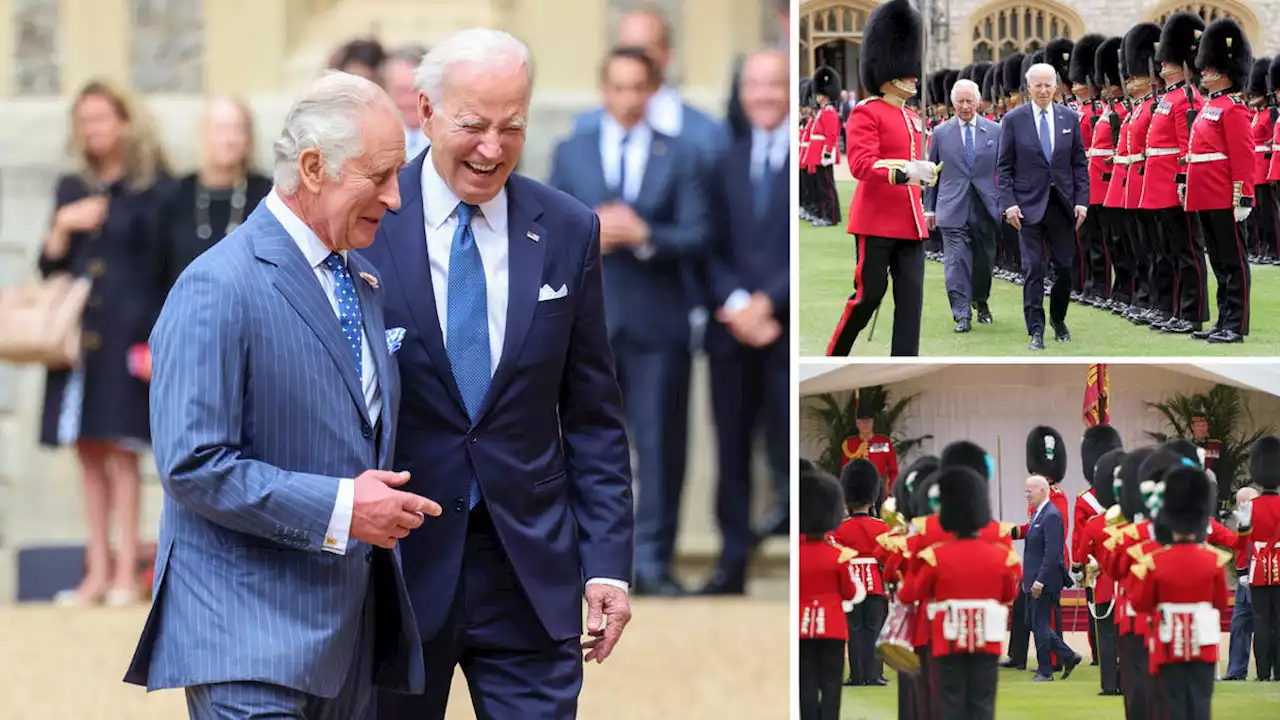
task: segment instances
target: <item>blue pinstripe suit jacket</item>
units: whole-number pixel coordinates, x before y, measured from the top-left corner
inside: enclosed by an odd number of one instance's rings
[[[263,202],[239,228],[192,263],[173,288],[152,333],[153,370],[151,415],[156,463],[165,491],[155,576],[153,606],[125,681],[157,689],[235,681],[255,681],[284,686],[320,697],[335,697],[354,658],[364,602],[375,603],[375,683],[392,690],[422,692],[423,668],[417,630],[398,555],[351,539],[344,556],[321,550],[341,477],[354,477],[369,468],[390,469],[400,391],[398,370],[385,344],[382,291],[359,276],[376,270],[355,252],[348,254],[384,402],[381,418],[370,424],[354,362],[329,300],[298,247]]]

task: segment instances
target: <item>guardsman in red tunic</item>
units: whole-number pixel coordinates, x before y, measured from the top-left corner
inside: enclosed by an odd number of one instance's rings
[[[832,534],[834,541],[859,553],[850,563],[850,570],[866,589],[866,598],[847,614],[849,634],[848,653],[851,676],[845,681],[846,686],[887,685],[888,681],[883,676],[883,663],[876,657],[876,642],[886,618],[888,605],[882,573],[883,565],[888,561],[888,551],[876,539],[890,530],[883,521],[871,515],[871,509],[880,497],[883,484],[879,470],[867,459],[855,459],[844,466],[840,475],[848,516]]]
[[[1092,33],[1081,38],[1072,49],[1065,78],[1070,84],[1070,91],[1075,98],[1083,140],[1090,166],[1090,208],[1085,220],[1077,232],[1080,249],[1080,266],[1078,274],[1083,301],[1095,307],[1102,307],[1109,291],[1109,269],[1107,265],[1099,210],[1100,198],[1094,196],[1093,158],[1092,153],[1094,129],[1101,116],[1103,106],[1096,93],[1092,78],[1094,71],[1097,47],[1106,39],[1102,34]]]
[[[805,720],[838,720],[847,629],[843,603],[860,601],[866,592],[850,571],[849,561],[857,557],[856,551],[838,546],[827,535],[837,527],[844,512],[842,492],[837,479],[809,464],[801,469],[799,484],[799,528],[801,535],[797,556],[798,563],[800,716]]]
[[[1085,587],[1086,606],[1092,607],[1095,602],[1092,582],[1086,584],[1085,579],[1096,577],[1096,563],[1089,569],[1089,557],[1076,552],[1086,524],[1092,518],[1105,512],[1107,505],[1103,505],[1098,501],[1093,486],[1094,469],[1100,457],[1111,450],[1122,448],[1123,444],[1118,432],[1109,425],[1102,424],[1086,428],[1081,441],[1081,468],[1086,488],[1076,496],[1070,518],[1069,532],[1072,562],[1071,568],[1077,587]],[[1091,615],[1088,619],[1088,634],[1092,657],[1092,664],[1098,665],[1097,629],[1095,620]]]
[[[1110,171],[1103,203],[1113,218],[1115,284],[1126,315],[1139,308],[1138,303],[1143,299],[1137,289],[1142,259],[1134,255],[1133,237],[1140,232],[1136,218],[1125,207],[1125,188],[1130,160],[1129,152],[1132,122],[1134,114],[1130,99],[1124,101],[1125,112],[1117,126],[1113,115],[1112,122],[1115,153],[1110,159]],[[1127,85],[1130,76],[1123,69],[1123,65],[1117,61],[1120,88]],[[1117,53],[1123,48],[1122,42],[1117,47]]]
[[[848,438],[841,444],[841,464],[842,468],[853,459],[867,459],[877,468],[885,484],[884,489],[886,495],[892,493],[894,481],[898,474],[899,468],[896,454],[891,437],[874,433],[874,412],[870,407],[860,404],[855,421],[859,431],[859,435]]]
[[[1010,605],[1016,596],[1021,560],[1011,547],[979,538],[981,530],[992,522],[986,480],[968,467],[953,466],[942,469],[936,479],[940,526],[952,539],[931,545],[919,552],[920,568],[905,584],[899,597],[906,602],[917,602],[928,607],[932,679],[936,716],[946,718],[994,719],[999,657]]]
[[[1191,467],[1177,467],[1167,472],[1160,483],[1160,503],[1156,522],[1170,533],[1172,543],[1155,548],[1131,567],[1132,585],[1131,603],[1136,611],[1150,613],[1153,622],[1148,642],[1159,706],[1167,717],[1191,720],[1209,720],[1212,694],[1221,633],[1221,613],[1230,609],[1224,568],[1232,560],[1232,553],[1203,544],[1199,538],[1208,519],[1211,488],[1205,472]]]
[[[1129,131],[1127,149],[1127,163],[1122,204],[1132,219],[1130,224],[1136,231],[1128,238],[1136,267],[1134,306],[1124,317],[1134,323],[1147,325],[1167,322],[1172,312],[1172,266],[1162,262],[1159,269],[1165,272],[1157,278],[1157,261],[1165,252],[1152,213],[1141,209],[1140,204],[1144,182],[1147,136],[1156,102],[1156,77],[1154,56],[1161,34],[1160,26],[1153,23],[1139,23],[1127,32],[1123,40],[1124,66],[1128,74],[1126,82],[1128,94],[1134,101],[1134,109],[1129,118]]]
[[[1277,115],[1277,108],[1268,89],[1268,78],[1271,58],[1256,58],[1251,72],[1247,91],[1250,107],[1256,111],[1251,124],[1255,155],[1255,210],[1251,217],[1251,261],[1269,263],[1276,258],[1276,249],[1280,241],[1280,229],[1277,222],[1275,196],[1267,180],[1273,154],[1272,139],[1274,135]]]
[[[859,103],[850,113],[846,126],[846,150],[851,173],[858,182],[849,213],[848,232],[856,237],[855,292],[847,301],[827,349],[827,356],[848,356],[858,335],[874,315],[893,276],[895,304],[891,349],[892,356],[918,356],[923,296],[924,255],[921,242],[928,234],[923,212],[921,183],[936,183],[937,167],[927,161],[923,138],[924,126],[919,116],[904,105],[915,93],[921,74],[921,18],[906,0],[893,0],[874,7],[863,30],[860,71],[864,89],[875,94]]]
[[[1186,166],[1187,178],[1184,207],[1190,213],[1195,213],[1204,232],[1209,259],[1218,281],[1217,318],[1214,325],[1191,336],[1214,343],[1240,343],[1249,332],[1251,277],[1246,257],[1247,237],[1245,221],[1252,211],[1254,203],[1254,146],[1251,138],[1249,110],[1239,92],[1252,64],[1249,42],[1234,20],[1220,18],[1209,25],[1201,38],[1197,62],[1202,71],[1201,84],[1209,93],[1205,108],[1199,113],[1192,129]]]
[[[1280,437],[1272,435],[1261,438],[1254,444],[1250,454],[1250,476],[1261,489],[1260,495],[1237,512],[1242,543],[1247,543],[1251,561],[1248,574],[1254,617],[1254,655],[1259,680],[1280,680]]]
[[[799,214],[802,220],[812,221],[815,216],[813,211],[814,195],[813,187],[814,179],[809,162],[810,158],[810,136],[812,132],[812,80],[804,77],[800,84],[799,96],[801,118],[798,141],[799,145],[798,163],[800,175],[799,190]]]
[[[1099,88],[1100,110],[1093,131],[1088,157],[1091,207],[1085,218],[1096,217],[1099,223],[1100,243],[1092,247],[1093,254],[1088,260],[1099,293],[1106,300],[1102,307],[1117,313],[1126,312],[1131,295],[1131,277],[1128,261],[1124,256],[1125,219],[1122,211],[1105,203],[1114,169],[1114,159],[1117,153],[1123,121],[1129,111],[1122,97],[1119,58],[1122,41],[1118,36],[1103,40],[1096,51],[1092,77],[1095,86]]]
[[[1173,317],[1153,327],[1163,332],[1185,334],[1201,331],[1209,316],[1207,277],[1202,233],[1183,209],[1179,189],[1185,182],[1185,166],[1181,164],[1189,148],[1190,129],[1204,100],[1188,80],[1194,65],[1199,33],[1204,30],[1204,22],[1196,13],[1180,12],[1171,16],[1165,23],[1155,57],[1165,88],[1152,114],[1148,133],[1143,188],[1140,207],[1149,214],[1160,235],[1163,250],[1158,261],[1172,262]]]
[[[839,136],[841,131],[839,115],[833,104],[833,100],[839,97],[842,87],[841,77],[834,69],[824,66],[814,72],[812,88],[818,109],[810,135],[810,149],[813,154],[811,161],[816,163],[815,201],[816,216],[813,222],[813,227],[827,227],[839,223],[841,219],[840,201],[834,179],[834,166],[840,161]]]
[[[1103,545],[1109,537],[1107,531],[1110,527],[1107,512],[1111,510],[1113,518],[1121,519],[1113,485],[1116,471],[1124,457],[1123,449],[1115,448],[1103,454],[1095,464],[1091,495],[1104,509],[1076,527],[1073,537],[1073,557],[1082,562],[1087,592],[1091,593],[1088,599],[1091,623],[1095,626],[1097,640],[1101,687],[1100,695],[1108,696],[1120,695],[1116,616],[1114,611],[1116,606],[1117,582],[1105,568]]]
[[[1267,174],[1267,183],[1272,186],[1272,194],[1280,196],[1273,184],[1280,182],[1280,152],[1276,152],[1280,149],[1280,122],[1275,122],[1271,142],[1273,150]],[[1275,105],[1280,105],[1280,54],[1272,59],[1268,72],[1268,80],[1269,102]],[[1276,246],[1271,250],[1280,259],[1280,238],[1276,238]]]

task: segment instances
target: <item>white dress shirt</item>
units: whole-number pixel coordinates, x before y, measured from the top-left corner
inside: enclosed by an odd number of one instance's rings
[[[1040,140],[1041,124],[1041,114],[1044,113],[1047,118],[1048,131],[1050,136],[1050,144],[1051,154],[1056,148],[1056,132],[1054,105],[1050,103],[1045,110],[1033,102],[1032,104],[1034,125],[1036,129],[1038,141]]]
[[[338,304],[336,296],[336,282],[332,272],[322,264],[331,253],[314,232],[285,204],[274,187],[265,200],[267,207],[301,250],[330,303],[336,319],[338,315]],[[336,554],[344,554],[347,547],[354,505],[354,479],[341,478],[334,508],[326,532],[323,549]],[[377,370],[367,333],[362,333],[362,373],[361,382],[367,415],[371,426],[376,426],[382,409],[382,401]],[[344,251],[339,253],[346,262],[348,254]],[[353,275],[353,282],[363,282]]]
[[[633,204],[641,189],[653,138],[652,128],[644,121],[628,130],[624,129],[614,118],[606,113],[601,119],[600,132],[600,148],[602,168],[606,184],[611,188],[617,187],[621,169],[625,165],[625,187],[621,188],[621,197],[627,204]],[[622,138],[627,137],[625,157],[623,157]]]
[[[684,103],[678,91],[664,84],[655,93],[650,99],[646,107],[646,121],[653,129],[662,134],[672,138],[679,137],[683,126]]]
[[[1036,511],[1032,519],[1032,524],[1036,521],[1043,510],[1051,501],[1049,496],[1045,496],[1047,497],[1037,506]]]
[[[429,147],[430,143],[420,128],[413,128],[407,127],[404,129],[406,153],[405,159],[408,163],[424,150]]]
[[[787,161],[790,145],[790,119],[786,118],[775,129],[768,130],[752,126],[752,136],[750,170],[752,183],[758,181],[762,173],[767,172],[776,173]],[[751,293],[744,288],[737,288],[730,293],[724,304],[724,309],[730,313],[738,312],[750,302]]]
[[[974,116],[967,122],[962,121],[957,115],[954,119],[958,126],[962,153],[964,152],[964,139],[966,127],[970,128],[971,137],[976,162],[978,142],[978,133],[977,122],[978,114],[975,112]],[[929,217],[936,216],[936,211],[926,211],[924,216]]]
[[[480,212],[472,218],[472,230],[485,272],[492,377],[501,357],[505,335],[509,288],[509,254],[507,194],[504,187],[493,199],[479,205]],[[457,224],[456,208],[460,200],[439,175],[429,152],[423,164],[421,182],[428,257],[434,298],[442,336],[447,345],[448,281],[449,257]],[[621,580],[591,577],[587,582],[611,585],[627,591],[629,584]]]

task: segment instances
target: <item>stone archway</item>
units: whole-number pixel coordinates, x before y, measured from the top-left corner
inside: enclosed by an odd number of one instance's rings
[[[1084,19],[1071,6],[1052,0],[994,0],[972,11],[966,22],[963,35],[958,36],[956,43],[960,65],[983,61],[995,61],[1019,52],[1031,52],[1041,49],[1050,40],[1059,36],[1074,40],[1086,33]]]
[[[811,76],[816,68],[828,63],[841,74],[846,89],[861,97],[858,73],[860,46],[863,30],[870,12],[878,3],[874,0],[803,0],[800,5],[799,32],[799,61],[801,78]]]
[[[1258,17],[1250,7],[1238,0],[1215,0],[1198,2],[1183,0],[1164,0],[1147,11],[1145,20],[1163,24],[1171,14],[1182,11],[1194,12],[1204,19],[1207,24],[1217,19],[1228,18],[1235,20],[1239,24],[1255,50],[1255,55],[1260,54],[1259,49],[1265,39],[1263,35]]]

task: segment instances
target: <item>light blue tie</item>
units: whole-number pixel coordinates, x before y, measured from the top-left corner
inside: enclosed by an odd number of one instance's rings
[[[972,125],[967,123],[964,126],[965,131],[964,135],[965,153],[968,166],[972,169],[974,161],[974,149],[972,131]]]
[[[338,253],[331,253],[324,261],[324,266],[332,272],[335,280],[335,295],[338,306],[338,317],[343,336],[352,354],[358,378],[362,378],[362,314],[358,298],[351,275],[343,258]]]
[[[459,203],[456,209],[458,224],[454,234],[450,253],[447,289],[447,351],[456,383],[473,425],[491,380],[491,361],[487,313],[487,291],[483,264],[471,225],[476,206]],[[469,509],[475,507],[481,496],[477,479],[472,475],[469,491]]]
[[[1040,142],[1043,154],[1047,162],[1051,164],[1052,148],[1052,140],[1047,119],[1047,110],[1041,110],[1039,125]]]

